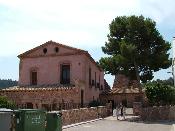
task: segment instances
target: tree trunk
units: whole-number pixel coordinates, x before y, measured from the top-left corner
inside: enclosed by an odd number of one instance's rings
[[[139,87],[139,92],[142,92],[142,87],[141,86],[139,73],[137,64],[134,58],[134,66],[136,74],[136,78],[139,84],[138,83]]]

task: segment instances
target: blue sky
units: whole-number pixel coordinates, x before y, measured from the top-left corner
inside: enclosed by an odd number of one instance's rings
[[[174,35],[175,37],[175,10],[174,12],[175,2],[172,0],[161,1],[159,0],[88,0],[86,1],[78,0],[20,0],[0,0],[0,70],[0,78],[3,79],[11,78],[12,79],[18,80],[18,67],[19,61],[17,55],[32,48],[41,44],[49,40],[51,40],[86,50],[89,52],[96,61],[100,59],[104,55],[101,50],[101,48],[107,40],[107,35],[109,32],[108,26],[113,19],[118,16],[127,15],[143,15],[151,18],[157,22],[157,27],[160,32],[167,41],[171,42]],[[167,73],[167,72],[172,70],[170,69],[160,71],[155,73],[155,79],[167,79],[172,75]],[[111,86],[113,82],[113,77],[109,75],[105,75],[106,78]]]

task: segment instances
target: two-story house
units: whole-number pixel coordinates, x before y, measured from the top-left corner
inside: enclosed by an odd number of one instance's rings
[[[25,106],[29,107],[38,108],[43,104],[44,105],[51,103],[59,103],[59,101],[80,103],[82,105],[87,104],[93,100],[98,100],[100,92],[104,89],[104,72],[97,64],[87,51],[75,48],[65,45],[51,41],[49,41],[37,47],[23,53],[18,56],[20,60],[19,69],[19,86],[3,90],[3,91],[8,97],[10,92],[19,91],[16,93],[21,94],[18,92],[23,91],[20,99],[18,95],[14,96],[10,94],[11,99],[16,99],[16,103],[20,104],[21,103]],[[27,92],[32,91],[36,94],[34,95],[31,94],[27,96]],[[60,94],[60,90],[67,89],[67,94],[66,91]],[[46,94],[45,92],[48,92],[50,89],[52,92]],[[47,101],[49,102],[44,102],[44,100]],[[43,88],[45,91],[44,93]]]

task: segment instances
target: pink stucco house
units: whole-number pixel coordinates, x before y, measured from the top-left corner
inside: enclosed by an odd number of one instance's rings
[[[75,48],[65,45],[51,41],[49,41],[37,47],[23,53],[18,56],[20,60],[19,69],[19,86],[15,88],[10,88],[2,91],[7,95],[9,95],[7,92],[20,91],[22,90],[24,94],[17,100],[16,100],[18,104],[21,103],[25,104],[26,103],[38,106],[38,103],[42,104],[42,102],[38,101],[39,98],[35,99],[35,98],[26,97],[27,93],[24,93],[31,91],[29,90],[35,91],[35,97],[42,96],[43,94],[37,96],[36,90],[39,94],[43,87],[48,88],[52,90],[57,90],[57,91],[63,87],[67,89],[71,88],[72,90],[75,86],[76,91],[67,91],[66,95],[58,100],[58,96],[51,99],[53,96],[49,94],[45,94],[46,95],[45,100],[48,101],[47,104],[55,102],[59,102],[65,100],[68,102],[74,101],[74,102],[83,104],[86,103],[86,104],[93,100],[98,100],[100,92],[102,92],[104,88],[104,72],[97,64],[87,51]],[[10,94],[11,99],[17,99],[16,96]],[[69,94],[70,92],[72,97],[70,99]],[[64,95],[61,93],[62,97]]]

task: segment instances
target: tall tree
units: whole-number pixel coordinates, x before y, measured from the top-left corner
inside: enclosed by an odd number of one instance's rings
[[[101,66],[102,66],[106,73],[111,73],[109,74],[115,75],[118,73],[124,74],[130,77],[130,79],[136,79],[140,82],[141,81],[144,83],[148,81],[153,79],[153,72],[159,71],[160,69],[164,69],[168,68],[171,64],[171,60],[169,59],[169,55],[168,51],[171,47],[169,42],[165,41],[162,36],[156,28],[156,22],[155,22],[149,18],[145,18],[142,16],[119,16],[114,19],[109,26],[110,33],[107,35],[108,39],[108,40],[105,44],[105,45],[102,49],[104,53],[109,55],[110,56],[101,58],[99,62]]]

